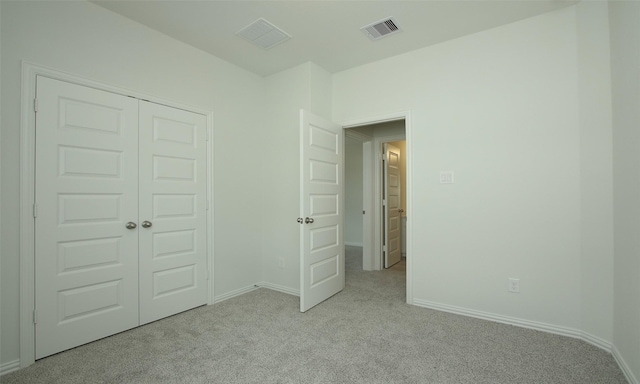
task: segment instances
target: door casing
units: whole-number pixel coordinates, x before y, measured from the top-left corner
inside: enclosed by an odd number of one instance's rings
[[[42,76],[114,93],[150,101],[156,103],[201,114],[207,116],[207,137],[213,138],[213,112],[208,110],[163,99],[140,92],[128,90],[80,77],[50,68],[23,61],[22,66],[21,89],[20,150],[20,226],[19,230],[20,244],[20,336],[20,367],[23,368],[35,363],[35,329],[34,325],[35,289],[35,245],[33,240],[35,235],[34,214],[35,188],[35,122],[36,76]],[[207,233],[208,304],[213,304],[214,292],[213,275],[213,231],[213,140],[209,139],[207,146],[207,204],[209,208],[207,212]]]

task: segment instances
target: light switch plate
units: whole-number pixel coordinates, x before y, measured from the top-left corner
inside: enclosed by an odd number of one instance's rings
[[[520,292],[520,288],[519,285],[520,279],[514,278],[508,278],[508,291],[514,293],[518,293]]]
[[[441,171],[440,174],[440,183],[443,184],[450,184],[454,183],[454,175],[453,171]]]

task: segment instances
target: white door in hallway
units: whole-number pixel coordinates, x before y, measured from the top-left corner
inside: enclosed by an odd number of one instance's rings
[[[300,292],[300,311],[304,312],[342,290],[345,283],[343,225],[343,135],[342,128],[306,111],[301,111],[301,141],[300,234],[301,253]]]
[[[384,202],[385,221],[384,246],[384,263],[386,269],[397,263],[401,260],[401,197],[400,190],[401,186],[400,181],[400,152],[398,148],[388,143],[384,143],[384,147],[383,151],[385,155],[384,178],[385,191]]]
[[[36,359],[67,349],[134,327],[138,325],[138,234],[136,229],[127,229],[127,222],[138,223],[138,129],[137,100],[131,98],[42,77],[37,77],[38,111],[36,115],[36,211],[35,227],[36,337]]]
[[[139,185],[140,249],[140,323],[144,324],[207,303],[206,181],[207,135],[206,116],[148,102],[140,101],[140,155],[139,159],[140,175]]]

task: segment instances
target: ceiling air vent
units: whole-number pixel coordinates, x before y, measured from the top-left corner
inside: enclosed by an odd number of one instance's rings
[[[291,36],[264,19],[260,18],[235,34],[264,49],[269,49],[291,38]]]
[[[397,23],[393,17],[391,17],[376,22],[366,26],[362,27],[361,29],[369,38],[373,40],[377,40],[381,38],[401,31]]]

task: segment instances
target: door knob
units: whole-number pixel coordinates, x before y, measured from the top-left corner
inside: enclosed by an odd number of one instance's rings
[[[314,222],[314,219],[312,218],[306,217],[305,219],[305,223],[309,224]]]
[[[403,213],[404,211],[404,209],[399,209],[398,211],[399,213]]]
[[[141,224],[142,227],[145,228],[150,228],[152,225],[152,223],[148,221],[143,221]]]
[[[126,228],[132,230],[130,229],[135,229],[137,227],[136,223],[133,222],[129,222],[125,224]]]
[[[303,219],[301,218],[297,218],[297,222],[301,224],[303,223]]]

